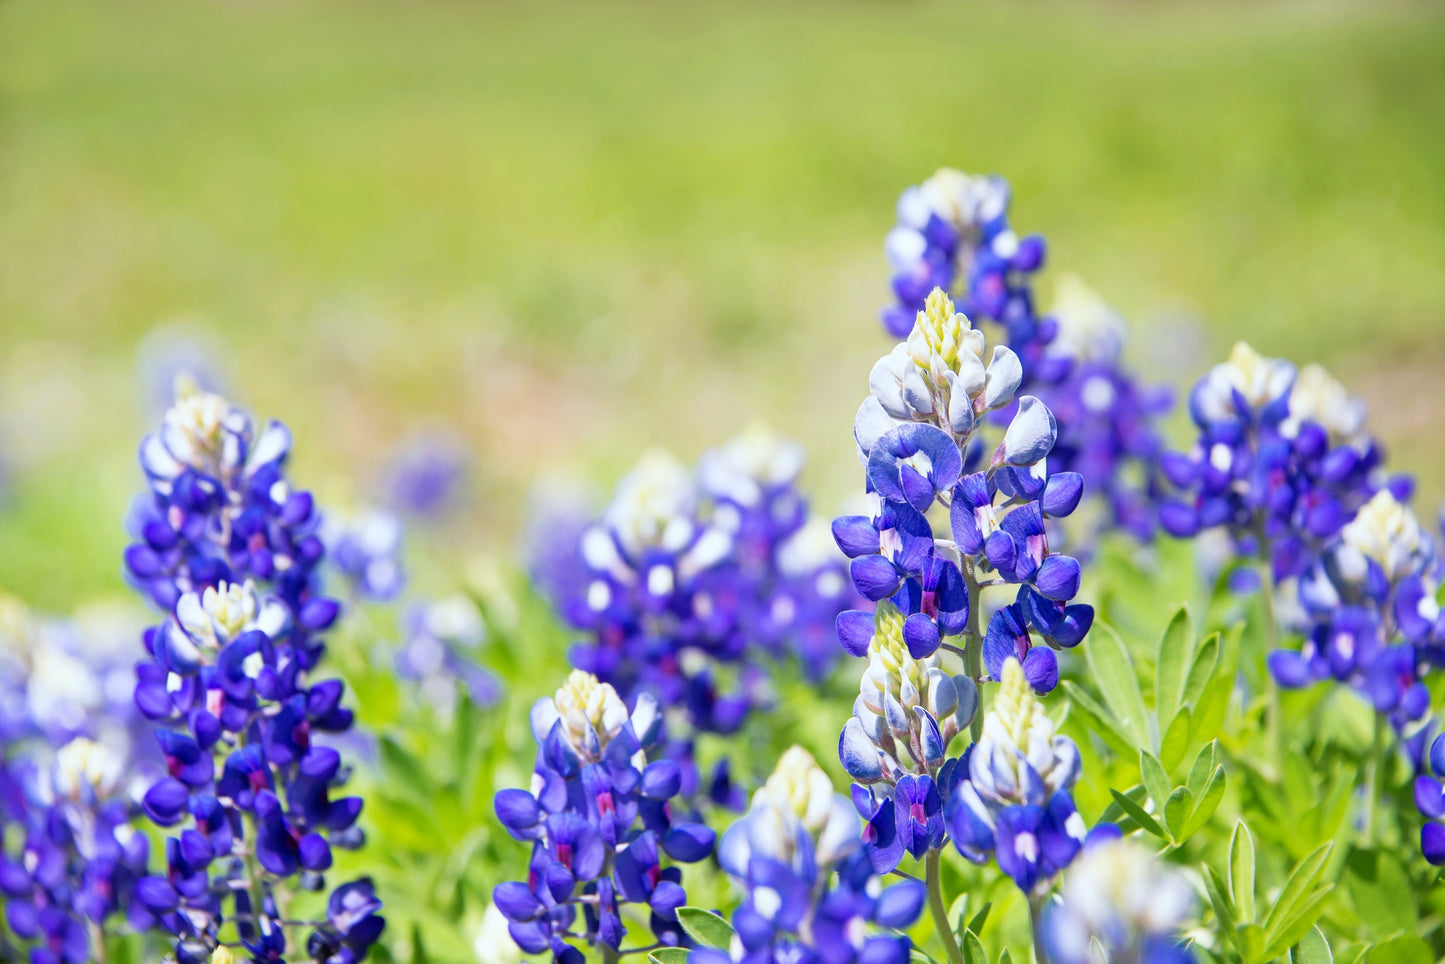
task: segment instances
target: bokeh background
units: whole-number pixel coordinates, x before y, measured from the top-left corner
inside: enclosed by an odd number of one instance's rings
[[[361,501],[397,440],[438,425],[459,431],[477,455],[468,515],[437,539],[463,553],[511,554],[526,492],[538,475],[608,483],[651,443],[691,456],[760,418],[807,445],[809,485],[824,512],[859,483],[848,430],[872,360],[887,347],[875,321],[888,278],[881,247],[899,190],[943,165],[1006,175],[1015,186],[1014,224],[1050,238],[1052,270],[1078,270],[1132,320],[1134,360],[1158,379],[1185,385],[1243,336],[1268,353],[1323,362],[1366,398],[1395,465],[1419,473],[1427,508],[1445,491],[1437,397],[1445,351],[1445,6],[1401,3],[991,3],[629,2],[598,4],[0,0],[0,548],[0,585],[57,612],[96,594],[120,593],[121,514],[140,482],[134,448],[158,410],[142,373],[147,352],[176,338],[209,345],[229,393],[258,415],[285,418],[297,435],[293,477],[333,505]]]

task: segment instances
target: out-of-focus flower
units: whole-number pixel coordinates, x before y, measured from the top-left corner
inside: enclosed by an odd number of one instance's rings
[[[346,521],[328,518],[323,534],[331,562],[344,577],[358,599],[388,603],[399,596],[407,581],[402,562],[403,527],[399,518],[389,511],[371,508]]]
[[[457,682],[466,687],[470,699],[479,706],[490,706],[501,696],[501,684],[493,674],[482,666],[478,656],[486,639],[486,627],[475,601],[463,594],[455,594],[434,601],[414,603],[402,616],[404,639],[395,659],[398,675],[420,683],[423,700],[448,717],[455,708]]]
[[[1045,917],[1044,932],[1049,960],[1064,964],[1184,964],[1196,958],[1179,934],[1195,902],[1188,883],[1135,840],[1112,838],[1096,844],[1092,842],[1065,875],[1060,902],[1050,906]]]
[[[391,455],[385,475],[386,503],[397,511],[420,518],[436,520],[457,507],[462,498],[470,467],[471,454],[465,442],[452,432],[431,431],[414,435],[400,444]]]
[[[511,938],[508,920],[495,903],[489,903],[485,911],[473,945],[474,953],[479,964],[522,964],[523,952]]]

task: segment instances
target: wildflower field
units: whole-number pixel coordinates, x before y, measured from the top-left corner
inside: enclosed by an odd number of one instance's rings
[[[796,964],[1425,963],[1445,958],[1445,708],[1439,380],[1445,372],[1444,12],[1431,4],[535,4],[5,0],[0,18],[0,962],[611,962]]]

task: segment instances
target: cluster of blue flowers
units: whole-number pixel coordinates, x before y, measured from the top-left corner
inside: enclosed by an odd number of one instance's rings
[[[577,944],[618,952],[627,933],[619,912],[623,903],[645,906],[658,945],[677,946],[684,938],[675,913],[686,901],[679,868],[661,866],[662,854],[685,864],[702,860],[714,852],[715,834],[703,824],[676,819],[674,812],[683,779],[677,762],[658,756],[662,725],[661,708],[647,692],[639,695],[630,713],[613,687],[575,669],[553,698],[543,698],[532,708],[531,723],[538,748],[531,790],[502,790],[495,798],[497,817],[516,839],[533,843],[527,880],[502,883],[493,892],[494,905],[508,918],[511,937],[525,953],[551,953],[555,961],[579,964],[585,959]]]
[[[1299,372],[1286,360],[1265,358],[1241,341],[1226,361],[1215,366],[1191,389],[1189,411],[1200,435],[1189,453],[1168,453],[1161,461],[1162,470],[1179,492],[1160,506],[1160,522],[1170,534],[1186,538],[1217,527],[1228,534],[1238,555],[1261,560],[1276,584],[1303,575],[1331,539],[1377,491],[1388,487],[1399,501],[1408,500],[1412,486],[1408,479],[1384,477],[1382,449],[1365,431],[1363,406],[1317,365]]]
[[[1009,347],[995,346],[989,366],[983,363],[984,337],[938,288],[918,314],[912,334],[872,368],[869,395],[856,414],[854,434],[875,508],[872,516],[846,516],[833,522],[838,545],[851,558],[850,573],[859,593],[873,601],[889,600],[904,616],[903,639],[915,659],[933,655],[951,638],[969,636],[970,659],[982,658],[995,681],[1007,655],[1018,657],[1035,689],[1048,693],[1058,681],[1057,659],[1051,647],[1034,645],[1033,632],[1054,647],[1077,646],[1093,622],[1093,607],[1072,602],[1081,584],[1079,560],[1051,550],[1046,520],[1068,516],[1079,504],[1084,482],[1076,472],[1050,473],[1046,462],[1058,429],[1052,411],[1034,396],[1023,396],[995,451],[985,458],[982,416],[1012,403],[1022,377],[1020,363]],[[852,655],[864,655],[874,634],[874,615],[857,609],[841,614],[837,626],[842,645]],[[994,612],[984,639],[975,628],[982,609],[981,588],[998,585],[1018,586],[1014,602]],[[948,507],[952,539],[937,539],[926,513],[936,501]]]
[[[683,762],[683,793],[691,797],[703,784],[692,761],[692,739],[699,733],[734,734],[752,709],[769,700],[770,659],[799,659],[808,677],[819,678],[833,665],[832,626],[838,613],[853,601],[840,557],[807,519],[807,505],[795,486],[802,459],[797,447],[759,429],[704,455],[695,474],[661,451],[649,452],[623,481],[601,519],[585,526],[561,525],[541,539],[552,546],[534,559],[534,577],[567,622],[587,635],[571,651],[571,663],[615,687],[628,703],[647,692],[665,706],[678,708],[686,722],[669,731],[670,754]],[[724,761],[707,784],[717,803],[738,802]]]
[[[417,683],[425,703],[436,708],[446,718],[454,712],[460,683],[471,702],[480,707],[492,706],[501,697],[502,685],[498,678],[481,664],[478,655],[486,639],[486,627],[476,601],[459,593],[438,599],[411,603],[402,614],[403,641],[395,656],[394,663],[399,676]]]
[[[337,793],[348,776],[338,752],[316,737],[348,731],[354,715],[341,705],[344,685],[336,679],[312,680],[326,648],[319,635],[336,623],[340,604],[323,593],[316,570],[325,555],[311,494],[291,488],[284,471],[291,436],[275,421],[256,434],[248,417],[221,397],[185,386],[157,432],[143,442],[140,458],[151,488],[131,518],[139,541],[126,551],[127,570],[146,594],[169,612],[164,622],[144,633],[148,660],[138,665],[135,704],[152,723],[169,774],[146,791],[142,806],[156,824],[177,830],[165,841],[166,873],[139,881],[138,897],[176,939],[176,958],[183,963],[206,961],[221,942],[221,925],[231,922],[254,961],[284,961],[288,934],[302,924],[286,916],[292,887],[323,890],[334,847],[352,848],[364,841],[356,822],[363,801]],[[305,945],[306,958],[331,964],[350,964],[363,958],[385,925],[369,881],[362,879],[334,890],[325,920],[316,923]]]
[[[1058,440],[1051,457],[1054,470],[1080,472],[1092,494],[1106,506],[1108,523],[1145,540],[1153,536],[1159,487],[1157,465],[1163,442],[1158,422],[1173,404],[1168,389],[1146,387],[1122,363],[1126,327],[1121,318],[1076,278],[1064,278],[1052,312],[1039,316],[1032,278],[1043,266],[1047,246],[1039,234],[1020,237],[1009,224],[1010,188],[1002,178],[973,176],[944,168],[919,185],[907,188],[898,199],[897,221],[884,246],[893,271],[892,288],[896,300],[881,313],[884,329],[895,338],[906,338],[934,288],[949,294],[968,318],[998,323],[1022,371],[1018,390],[1040,398],[1058,415]]]
[[[915,923],[927,899],[922,883],[909,880],[884,889],[860,833],[859,820],[847,798],[836,794],[827,776],[804,749],[794,746],[782,755],[774,772],[754,796],[749,812],[724,833],[718,847],[718,861],[744,890],[744,899],[731,917],[736,937],[731,953],[716,949],[696,949],[689,956],[690,964],[783,964],[788,961],[803,964],[904,964],[910,957],[911,941],[898,931]]]
[[[155,922],[138,889],[146,874],[149,849],[146,837],[131,826],[134,804],[126,794],[124,756],[114,748],[82,736],[72,739],[42,764],[34,754],[15,761],[0,761],[0,896],[4,899],[6,930],[0,927],[0,959],[17,960],[24,947],[32,964],[86,964],[103,951],[98,942],[103,930],[121,919],[131,929],[144,932]]]

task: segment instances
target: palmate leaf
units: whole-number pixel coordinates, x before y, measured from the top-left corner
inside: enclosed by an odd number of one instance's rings
[[[1326,884],[1314,892],[1294,909],[1288,917],[1275,926],[1266,928],[1267,941],[1264,953],[1266,959],[1272,959],[1281,955],[1290,947],[1302,939],[1323,913],[1325,900],[1334,889],[1334,884]]]
[[[1192,739],[1193,723],[1193,710],[1186,702],[1177,712],[1161,738],[1159,760],[1167,770],[1172,770],[1183,760]]]
[[[677,910],[677,918],[686,933],[701,946],[725,950],[729,947],[734,931],[730,923],[714,912],[702,908],[692,907],[682,907]]]
[[[1182,831],[1182,839],[1187,839],[1200,830],[1208,821],[1217,809],[1223,797],[1226,787],[1226,778],[1224,766],[1217,766],[1206,783],[1204,789],[1195,802],[1193,811],[1187,820]]]
[[[1294,868],[1282,887],[1279,895],[1264,922],[1265,929],[1273,935],[1290,922],[1298,909],[1314,899],[1313,890],[1324,870],[1333,846],[1332,841],[1321,845]]]
[[[1136,670],[1127,648],[1112,627],[1096,622],[1086,650],[1086,657],[1093,677],[1105,702],[1122,728],[1133,739],[1135,747],[1155,749],[1155,738],[1151,734]]]

